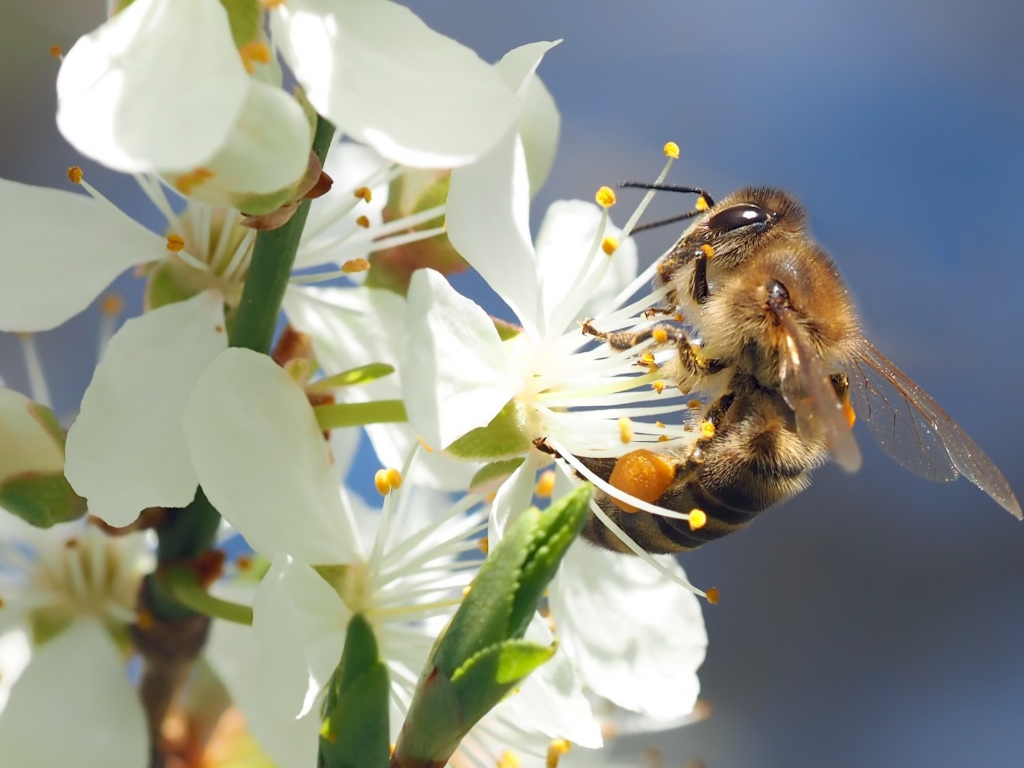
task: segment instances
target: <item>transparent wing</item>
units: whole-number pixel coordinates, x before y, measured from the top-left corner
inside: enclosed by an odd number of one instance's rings
[[[804,332],[785,310],[778,314],[787,338],[786,350],[782,360],[780,373],[782,394],[787,403],[794,411],[799,434],[806,439],[823,434],[835,461],[847,471],[857,471],[861,462],[861,456],[849,422],[822,360],[805,337]]]
[[[850,386],[856,397],[856,412],[868,425],[878,443],[889,456],[916,474],[934,481],[952,481],[962,474],[1018,519],[1022,517],[1021,508],[1003,474],[965,432],[941,408],[935,401],[868,342],[864,340],[857,359],[849,369]]]

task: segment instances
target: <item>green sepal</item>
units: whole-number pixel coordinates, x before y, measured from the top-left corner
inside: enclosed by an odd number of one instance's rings
[[[487,426],[474,429],[456,440],[444,450],[457,458],[473,460],[495,461],[523,455],[531,449],[532,443],[528,435],[525,411],[514,399],[505,405]]]
[[[384,363],[371,363],[366,365],[326,377],[307,386],[307,390],[312,392],[325,391],[340,387],[367,384],[394,373],[395,367]]]
[[[525,459],[520,457],[513,459],[498,461],[487,464],[475,473],[469,484],[468,489],[469,493],[489,493],[494,491],[521,466]]]
[[[492,317],[492,321],[501,341],[507,341],[514,338],[523,332],[522,327],[501,319]]]
[[[262,32],[263,12],[258,0],[220,0],[220,3],[227,13],[232,36],[235,47],[239,48],[256,40]]]
[[[463,716],[467,721],[476,722],[495,706],[516,686],[533,671],[552,658],[556,650],[556,645],[545,646],[521,639],[505,641],[480,651],[464,663],[452,676],[452,689],[459,702]]]
[[[62,473],[29,473],[24,475],[5,478],[0,486],[0,506],[37,528],[48,528],[56,524],[80,518],[86,512],[86,501],[75,493]]]
[[[216,289],[224,295],[226,305],[233,307],[237,305],[241,295],[242,285],[221,279],[216,274],[197,269],[176,258],[169,258],[159,263],[149,272],[144,295],[145,311],[152,311],[163,306],[187,300],[209,289]]]
[[[318,768],[387,768],[390,754],[388,709],[390,688],[387,669],[380,657],[372,627],[362,614],[356,614],[349,622],[342,659],[329,684],[324,704],[319,751]]]

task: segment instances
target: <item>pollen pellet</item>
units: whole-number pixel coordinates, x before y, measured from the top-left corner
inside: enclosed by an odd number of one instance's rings
[[[370,202],[372,199],[372,193],[369,188],[364,186],[365,187],[360,187],[354,191],[354,197],[362,199],[366,202]]]
[[[622,443],[627,444],[633,440],[634,434],[633,426],[631,420],[627,417],[622,417],[618,420],[618,424],[620,435],[620,439]]]
[[[700,430],[702,437],[706,438],[710,438],[714,436],[715,432],[715,427],[713,423],[709,421],[703,421],[700,426]]]
[[[385,496],[389,494],[391,490],[387,475],[387,470],[381,469],[375,473],[374,480],[375,486],[377,490],[381,495]]]
[[[652,331],[651,338],[658,344],[665,344],[668,340],[668,332],[663,328],[657,328]]]
[[[546,768],[558,768],[561,756],[569,752],[571,747],[570,742],[564,739],[555,739],[550,742],[547,753],[546,760]]]
[[[706,211],[709,207],[707,199],[702,195],[698,197],[696,202],[695,207],[698,211]]]
[[[645,502],[653,503],[668,489],[675,477],[675,466],[665,457],[646,449],[639,449],[626,454],[619,458],[609,478],[609,482],[612,486]],[[638,508],[618,499],[613,499],[614,503],[625,512],[637,512]]]
[[[395,468],[388,468],[386,471],[386,478],[391,490],[397,490],[401,487],[403,479],[400,471]]]
[[[349,274],[361,272],[368,270],[370,268],[370,264],[365,258],[357,258],[346,261],[342,264],[341,271],[344,273]]]
[[[606,208],[613,206],[616,202],[616,196],[614,192],[610,187],[602,186],[597,192],[595,196],[596,201],[601,207]]]
[[[690,509],[689,516],[689,525],[692,530],[697,530],[704,527],[707,522],[707,516],[705,512],[698,508]]]
[[[617,238],[609,235],[604,237],[601,247],[604,253],[610,256],[619,248],[619,242]]]
[[[101,301],[101,312],[108,317],[116,317],[123,311],[125,302],[123,298],[120,294],[111,292],[107,294]]]
[[[671,141],[664,144],[663,151],[665,156],[674,159],[679,159],[680,151],[678,144]]]
[[[67,174],[68,180],[75,184],[80,184],[83,178],[83,170],[78,166],[72,166],[68,168]]]
[[[541,498],[550,498],[554,490],[555,480],[555,472],[552,470],[546,470],[541,474],[535,487],[535,495]]]
[[[367,216],[362,215],[356,218],[356,224],[360,227],[365,229],[370,227],[370,222]]]
[[[719,591],[716,587],[712,587],[706,591],[706,598],[709,604],[714,605],[718,603],[719,599]]]
[[[700,248],[705,255],[707,259],[711,259],[715,256],[715,252],[713,247],[708,244],[703,244]]]
[[[166,246],[167,250],[175,253],[183,250],[185,246],[185,242],[181,236],[176,234],[172,234],[167,237]]]

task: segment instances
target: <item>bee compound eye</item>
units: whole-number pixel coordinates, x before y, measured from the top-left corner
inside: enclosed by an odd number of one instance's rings
[[[730,232],[750,225],[767,223],[769,216],[767,212],[757,204],[743,203],[728,207],[712,216],[708,221],[707,225],[709,229],[719,232]]]

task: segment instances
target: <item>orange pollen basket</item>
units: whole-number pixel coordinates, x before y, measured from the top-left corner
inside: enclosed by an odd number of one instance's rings
[[[609,478],[609,482],[612,486],[645,502],[655,503],[674,481],[676,470],[674,465],[663,456],[646,449],[639,449],[626,454],[619,458]],[[632,513],[637,512],[638,508],[618,499],[613,499],[614,503],[625,512]]]

